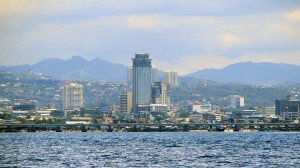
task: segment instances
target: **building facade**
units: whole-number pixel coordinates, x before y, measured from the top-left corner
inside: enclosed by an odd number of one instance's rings
[[[152,67],[152,82],[158,82],[159,81],[158,76],[158,68],[156,68]]]
[[[170,111],[170,98],[168,90],[166,84],[161,82],[154,82],[152,85],[151,103],[152,107],[152,111],[161,112],[165,112]]]
[[[83,107],[83,86],[77,83],[72,83],[65,85],[63,88],[63,106],[64,110],[78,110]]]
[[[138,105],[149,104],[151,103],[151,59],[149,59],[149,55],[147,54],[135,54],[135,58],[131,59],[133,60],[132,73],[133,84],[132,93],[132,110],[135,114],[139,115],[138,109]]]
[[[161,82],[154,82],[152,85],[152,91],[151,98],[152,104],[159,104],[168,105],[169,107],[170,103],[170,99],[168,91],[166,84],[165,84]]]
[[[291,120],[295,120],[299,119],[300,115],[300,100],[296,99],[286,99],[282,100],[275,100],[275,112],[276,116],[280,116],[286,119]]]
[[[132,76],[132,67],[127,67],[127,84],[132,84],[132,79],[133,81]]]
[[[126,92],[128,93],[124,93],[120,95],[120,112],[124,114],[129,114],[131,113],[132,105],[132,92]]]
[[[243,107],[245,106],[244,99],[244,97],[239,95],[229,95],[230,103],[230,107],[234,108],[238,108]]]
[[[207,113],[211,111],[211,105],[209,104],[201,104],[198,103],[194,104],[190,104],[188,107],[188,112],[199,113]]]

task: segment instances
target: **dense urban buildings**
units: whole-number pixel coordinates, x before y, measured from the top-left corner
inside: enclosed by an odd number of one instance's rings
[[[127,68],[128,84],[101,80],[97,81],[90,80],[86,81],[61,81],[48,79],[42,76],[31,73],[18,75],[11,73],[3,73],[0,82],[0,122],[17,122],[24,123],[105,123],[140,122],[152,123],[159,122],[173,123],[182,122],[194,122],[209,123],[213,122],[222,123],[257,123],[280,122],[298,122],[300,117],[299,113],[300,105],[299,101],[300,89],[299,85],[278,86],[270,87],[237,85],[212,83],[203,88],[203,80],[197,80],[187,77],[182,77],[180,86],[174,87],[164,82],[157,81],[157,69],[153,68],[148,54],[138,54],[133,67]],[[148,92],[147,101],[136,105],[136,111],[132,111],[133,107],[133,90],[137,92],[136,99],[145,95],[145,88],[146,84]],[[275,109],[275,99],[279,97],[286,97],[286,95],[290,95],[287,99],[277,100]],[[135,70],[135,78],[136,84],[134,87],[132,78]],[[247,98],[247,104],[245,105],[245,98]],[[126,69],[122,71],[126,75]]]
[[[149,59],[149,55],[147,54],[135,54],[135,58],[132,59],[133,61],[132,71],[133,77],[132,99],[133,113],[139,115],[138,109],[138,105],[147,105],[151,103],[151,59]]]
[[[83,107],[83,87],[81,84],[75,83],[70,83],[63,86],[63,106],[64,110],[78,110]]]

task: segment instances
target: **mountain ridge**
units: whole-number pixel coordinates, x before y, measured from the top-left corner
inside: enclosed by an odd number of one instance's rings
[[[54,79],[63,80],[105,80],[113,82],[125,82],[127,78],[127,66],[122,64],[112,63],[106,60],[99,58],[95,58],[89,61],[79,56],[73,56],[71,59],[63,60],[56,58],[50,58],[44,59],[32,65],[27,64],[15,66],[0,66],[0,69],[17,73],[21,73],[29,70],[32,71],[44,74]],[[300,83],[300,66],[291,64],[264,62],[241,62],[239,63],[232,64],[220,69],[206,69],[185,75],[182,77],[191,77],[213,81],[220,83],[230,83],[256,85],[274,85],[288,83],[288,82],[295,83]]]
[[[14,72],[19,73],[30,70],[33,71],[45,74],[55,79],[64,80],[105,80],[117,82],[118,81],[125,81],[126,77],[126,66],[121,64],[117,64],[104,60],[100,58],[96,58],[90,61],[86,60],[80,56],[74,56],[71,58],[66,60],[62,60],[57,58],[50,58],[44,59],[32,65],[24,64],[26,65],[10,66],[0,66],[0,69]]]
[[[208,69],[200,70],[196,72],[188,74],[187,76],[199,78],[212,80],[218,82],[229,83],[233,83],[248,84],[255,85],[259,84],[264,85],[273,85],[280,84],[288,82],[293,82],[300,83],[300,66],[291,64],[280,63],[262,62],[241,62],[239,63],[231,64],[221,69]]]

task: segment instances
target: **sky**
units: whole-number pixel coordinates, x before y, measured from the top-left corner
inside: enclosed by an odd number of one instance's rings
[[[98,57],[115,63],[119,63],[131,66],[134,53],[148,53],[154,66],[163,70],[177,70],[181,75],[207,68],[222,68],[230,64],[246,61],[284,63],[300,65],[300,0],[253,0],[249,1],[241,0],[129,0],[67,0],[63,1],[59,0],[0,0],[0,65],[6,66],[36,63],[46,58],[70,59],[73,55],[78,55],[86,59],[91,60]]]

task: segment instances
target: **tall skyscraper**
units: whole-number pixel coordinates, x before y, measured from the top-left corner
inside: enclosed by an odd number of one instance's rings
[[[83,107],[83,86],[77,83],[72,83],[65,85],[63,88],[63,106],[65,110],[78,110]]]
[[[133,113],[138,114],[138,105],[150,104],[151,102],[151,59],[149,59],[149,55],[147,54],[135,54],[135,58],[131,59],[133,60],[132,73],[133,80],[132,99]]]
[[[178,75],[176,71],[174,70],[172,71],[164,72],[164,82],[172,86],[178,86]]]

